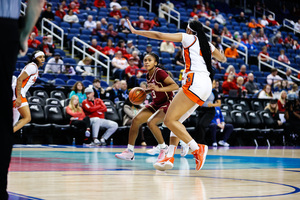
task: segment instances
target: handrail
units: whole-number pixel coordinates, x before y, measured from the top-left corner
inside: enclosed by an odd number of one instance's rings
[[[171,8],[168,8],[168,12],[167,12],[163,10],[162,9],[162,3],[160,3],[159,8],[159,15],[164,14],[165,16],[165,13],[168,17],[168,23],[170,23],[170,18],[171,18],[177,21],[178,22],[177,27],[179,30],[180,28],[180,13],[177,11]],[[177,14],[177,18],[172,15],[171,16],[171,11]]]
[[[141,0],[141,7],[143,7],[143,3],[147,4],[149,7],[149,13],[152,12],[152,0],[147,1],[145,0]]]
[[[259,14],[266,15],[266,12],[269,12],[273,17],[274,20],[275,18],[275,13],[265,8],[262,8],[263,11],[264,12]],[[256,6],[254,6],[254,16],[256,19],[256,13],[258,13],[257,8],[256,10]]]
[[[245,63],[248,64],[248,50],[247,46],[242,43],[236,41],[228,37],[224,36],[222,36],[221,39],[221,44],[227,47],[231,47],[229,45],[224,42],[224,39],[228,40],[239,45],[243,46],[245,51],[246,52],[243,52],[237,49],[238,53],[244,56],[245,58]]]
[[[49,20],[45,18],[42,19],[41,32],[42,37],[44,34],[44,30],[48,32],[53,36],[57,38],[57,39],[61,41],[61,50],[63,50],[64,38],[64,30]],[[54,28],[58,29],[60,31],[61,35],[62,36],[57,35],[54,31]],[[47,28],[44,24],[46,22],[51,26],[51,30]]]
[[[20,13],[24,16],[26,12],[27,4],[26,4],[21,1],[21,6]]]
[[[261,70],[261,64],[263,64],[268,67],[271,68],[275,68],[274,64],[276,63],[286,68],[286,69],[290,69],[298,74],[299,72],[300,74],[300,71],[288,65],[277,60],[273,58],[263,54],[259,54],[258,57],[258,65],[260,72]],[[271,64],[267,62],[261,60],[262,57],[267,58],[270,62],[271,60]],[[300,81],[299,79],[293,76],[291,76],[291,78],[297,81]],[[277,69],[280,73],[285,74],[285,72],[280,69]]]
[[[292,25],[296,24],[291,20],[285,18],[283,21],[283,27],[285,27],[290,29],[295,33],[293,34],[298,33],[300,34],[300,31],[296,31],[295,28],[288,25],[287,22]]]
[[[205,29],[209,30],[209,33],[211,34],[209,34],[205,32],[206,36],[210,38],[210,42],[212,42],[212,28],[209,27],[204,24],[202,24]]]
[[[98,64],[106,68],[107,70],[107,82],[109,85],[110,69],[110,63],[111,61],[109,57],[102,53],[98,50],[76,37],[73,37],[72,42],[72,58],[74,58],[74,51],[75,49],[83,54],[83,59],[84,57],[88,57],[91,58],[94,62],[95,60],[95,64]],[[107,64],[105,64],[98,59],[99,56],[104,57],[106,60],[107,58]],[[89,48],[96,52],[93,54],[95,55],[91,55],[86,52],[87,48]],[[84,45],[83,46],[82,48],[77,47],[76,44],[76,43],[80,43]],[[95,72],[95,76],[97,76],[97,67],[95,67],[94,74]]]

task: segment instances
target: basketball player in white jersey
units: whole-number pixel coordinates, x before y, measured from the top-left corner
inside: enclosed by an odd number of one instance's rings
[[[13,132],[15,132],[22,128],[23,126],[31,121],[31,116],[29,106],[26,98],[26,94],[28,90],[35,82],[38,77],[38,68],[42,66],[44,66],[43,65],[45,61],[45,54],[41,51],[35,51],[32,55],[32,57],[30,61],[22,70],[20,74],[17,79],[14,75],[13,78],[12,82],[13,96]],[[23,118],[19,120],[20,114]]]
[[[167,112],[163,123],[172,131],[170,141],[174,144],[179,142],[178,138],[187,144],[192,149],[192,153],[196,161],[196,170],[200,170],[204,164],[208,149],[206,145],[199,144],[190,136],[182,122],[183,119],[188,117],[187,112],[192,113],[191,110],[195,110],[199,105],[202,106],[203,104],[210,95],[212,90],[212,81],[214,72],[211,65],[211,57],[212,55],[218,60],[222,62],[226,62],[226,57],[219,52],[212,44],[208,42],[201,23],[194,20],[189,22],[185,33],[163,33],[155,31],[151,31],[135,30],[132,26],[129,20],[127,20],[132,33],[135,34],[154,39],[176,42],[181,42],[184,50],[183,55],[185,62],[185,68],[183,76],[182,87],[177,94],[171,104]],[[173,157],[168,157],[169,153],[164,161],[165,163]]]

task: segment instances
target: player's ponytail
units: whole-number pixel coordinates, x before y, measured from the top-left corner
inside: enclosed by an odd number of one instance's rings
[[[200,21],[192,20],[193,21],[189,22],[188,27],[198,38],[199,43],[203,58],[205,62],[207,69],[210,73],[211,82],[212,80],[213,82],[214,71],[212,67],[211,60],[211,50],[206,36],[204,30],[203,32],[203,27]]]

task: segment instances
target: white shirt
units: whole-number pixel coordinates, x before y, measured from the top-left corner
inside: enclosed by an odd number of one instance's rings
[[[94,28],[95,30],[96,26],[96,22],[95,21],[91,21],[91,22],[87,20],[86,22],[85,20],[84,27],[84,28],[89,29],[91,31],[93,31]]]
[[[185,34],[187,33],[182,33],[182,39],[181,43],[182,43],[184,49],[183,53],[183,57],[185,61],[185,73],[189,72],[190,71],[209,73],[206,66],[204,59],[200,54],[200,47],[198,39],[195,35]],[[213,52],[215,51],[215,47],[209,42],[210,48],[211,48],[211,52]]]
[[[92,68],[91,67],[84,64],[83,61],[79,61],[77,66],[76,67],[76,71],[81,73],[85,71],[89,73],[93,73]],[[84,68],[84,70],[80,68],[83,66]]]
[[[126,59],[124,58],[119,59],[116,57],[115,56],[112,60],[112,63],[116,63],[120,68],[121,69],[123,70],[127,68],[128,64]],[[114,73],[118,68],[114,66],[113,71]]]
[[[267,95],[263,89],[259,94],[258,97],[260,99],[273,99],[273,97]]]
[[[269,22],[266,20],[262,19],[261,21],[261,25],[265,26],[269,25]]]
[[[160,46],[160,51],[163,52],[174,53],[175,51],[174,45],[173,45],[170,41],[168,45],[167,42],[162,42]]]
[[[295,30],[300,32],[300,23],[296,22],[298,23],[295,23],[294,28]]]
[[[271,84],[279,80],[284,80],[278,75],[274,76],[271,74],[270,73],[267,77],[267,82],[269,85],[273,85]]]
[[[72,16],[68,15],[65,15],[63,19],[64,22],[70,22],[68,23],[73,22],[78,23],[79,21],[79,20],[77,16],[73,14]]]
[[[117,2],[111,2],[110,5],[111,12],[113,10],[113,6],[116,6],[118,10],[119,9],[120,9],[123,7]]]
[[[54,57],[50,59],[49,60],[47,63],[45,67],[44,73],[48,73],[48,71],[52,71],[54,73],[60,73],[62,68],[63,68],[64,63],[60,58],[56,64],[56,62]]]

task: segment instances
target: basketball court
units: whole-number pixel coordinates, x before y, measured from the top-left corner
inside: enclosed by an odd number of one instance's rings
[[[136,148],[135,160],[131,162],[114,158],[114,153],[123,151],[124,147],[115,146],[101,147],[64,146],[16,145],[13,150],[10,168],[8,190],[10,194],[10,200],[45,199],[56,200],[81,199],[142,199],[168,200],[177,199],[183,200],[208,199],[259,199],[268,200],[272,199],[289,200],[300,199],[300,148],[288,147],[258,148],[250,147],[236,148],[238,147],[209,149],[205,165],[200,172],[195,171],[195,161],[190,153],[184,158],[180,157],[178,149],[175,157],[174,168],[165,172],[157,171],[152,166],[157,157],[146,154],[146,148]]]

